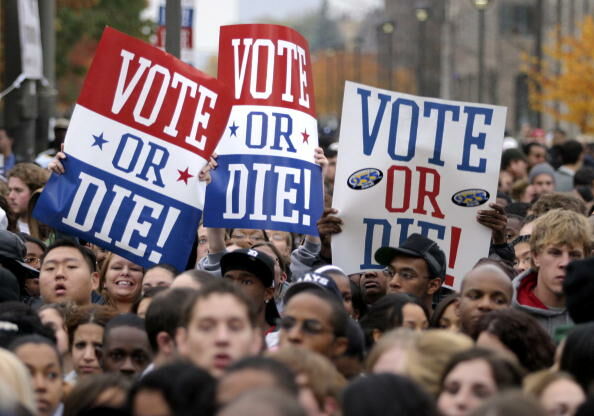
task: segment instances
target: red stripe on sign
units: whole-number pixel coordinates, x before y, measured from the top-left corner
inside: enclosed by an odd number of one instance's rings
[[[289,108],[307,113],[315,117],[314,93],[311,61],[307,41],[297,32],[287,27],[275,25],[252,24],[248,25],[236,25],[220,27],[218,79],[232,86],[233,103],[243,105],[266,105]]]
[[[225,129],[231,108],[230,92],[224,84],[155,47],[110,28],[106,28],[100,42],[77,103],[104,116],[196,153],[206,159],[212,154]]]

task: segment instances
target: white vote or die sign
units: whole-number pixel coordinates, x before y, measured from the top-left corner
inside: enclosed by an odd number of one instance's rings
[[[488,204],[495,201],[506,114],[506,107],[451,101],[416,96],[383,90],[347,81],[345,87],[336,176],[334,186],[333,204],[344,222],[343,232],[332,237],[333,262],[349,273],[382,267],[374,260],[374,252],[382,246],[398,247],[411,233],[420,233],[436,241],[445,254],[447,265],[446,286],[458,288],[463,275],[468,272],[477,260],[488,255],[491,231],[476,221],[477,210],[488,209]]]

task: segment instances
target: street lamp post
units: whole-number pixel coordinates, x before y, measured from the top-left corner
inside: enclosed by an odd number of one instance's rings
[[[425,69],[426,29],[426,23],[429,17],[429,6],[426,0],[417,0],[415,7],[415,16],[418,22],[419,51],[417,57],[417,88],[419,95],[426,95]]]
[[[492,0],[471,0],[473,4],[478,11],[479,15],[478,24],[478,91],[478,101],[482,103],[484,96],[485,58],[485,12],[491,1]]]

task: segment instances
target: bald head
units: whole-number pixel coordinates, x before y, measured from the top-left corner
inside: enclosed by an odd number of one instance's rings
[[[461,328],[464,333],[471,334],[474,326],[480,317],[493,310],[508,308],[511,304],[513,293],[513,288],[511,280],[505,272],[497,266],[492,264],[482,264],[471,270],[465,277],[462,283],[461,290],[461,296],[458,311],[460,316]]]

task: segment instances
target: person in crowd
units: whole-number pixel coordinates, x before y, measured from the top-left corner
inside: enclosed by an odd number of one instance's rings
[[[51,340],[54,343],[56,339],[54,333],[50,326],[44,325],[37,313],[30,306],[18,301],[6,301],[0,303],[0,348],[8,348],[11,343],[16,339],[22,336],[29,335],[39,335]]]
[[[104,331],[105,327],[110,320],[115,317],[117,312],[108,306],[100,305],[90,305],[79,307],[70,312],[66,321],[69,350],[72,360],[73,371],[66,375],[66,381],[74,382],[89,375],[102,373],[101,361],[103,357],[103,345]]]
[[[257,307],[258,319],[258,325],[265,333],[269,331],[274,324],[274,320],[278,317],[278,313],[271,319],[270,317],[271,313],[266,314],[269,308],[276,308],[274,300],[274,281],[275,271],[274,260],[264,252],[249,248],[247,249],[240,249],[224,254],[220,261],[222,277],[241,288]]]
[[[353,308],[353,299],[350,281],[349,277],[345,274],[343,270],[336,266],[330,265],[323,266],[315,270],[314,273],[324,274],[333,280],[340,292],[344,308],[353,319],[358,319]]]
[[[157,264],[145,270],[144,275],[142,282],[142,287],[143,291],[153,287],[170,287],[178,273],[176,268],[168,264]]]
[[[261,242],[253,245],[253,249],[264,253],[271,257],[274,261],[274,300],[278,314],[282,312],[284,306],[283,301],[284,296],[289,286],[289,280],[287,272],[288,268],[287,259],[273,243],[269,242]]]
[[[382,298],[371,306],[365,316],[361,319],[360,324],[365,335],[366,347],[371,348],[375,342],[377,342],[384,333],[394,328],[403,327],[419,331],[428,328],[428,313],[423,304],[415,296],[404,293],[397,293],[387,295]]]
[[[515,255],[514,266],[514,270],[516,275],[520,274],[531,268],[530,235],[520,235],[511,242],[511,246],[513,247]]]
[[[153,361],[145,370],[144,375],[154,369],[171,362],[178,357],[178,352],[176,340],[176,331],[180,324],[182,318],[183,306],[195,291],[189,288],[173,288],[158,294],[148,307],[145,318],[145,325],[148,338],[153,354]]]
[[[583,258],[590,253],[592,233],[590,224],[584,216],[568,210],[555,209],[538,218],[535,223],[530,242],[531,247],[533,268],[516,277],[513,282],[515,290],[513,301],[513,307],[527,312],[535,317],[545,328],[553,336],[557,327],[571,323],[569,316],[565,307],[565,296],[563,290],[563,283],[566,273],[566,268],[570,261]]]
[[[8,197],[8,201],[10,209],[18,218],[18,225],[19,231],[29,234],[29,201],[33,192],[45,185],[49,176],[48,172],[40,167],[32,163],[18,163],[7,173],[9,192]]]
[[[436,242],[415,232],[406,239],[398,248],[390,247],[382,247],[375,252],[375,260],[381,265],[385,266],[383,272],[388,280],[388,288],[387,293],[406,293],[417,296],[427,310],[432,311],[433,295],[440,289],[445,277],[445,255]]]
[[[131,312],[134,302],[141,297],[144,272],[143,267],[138,265],[123,257],[113,253],[109,253],[104,262],[100,273],[99,290],[106,302],[115,308],[121,313],[127,313]]]
[[[99,408],[106,414],[114,409],[123,408],[126,404],[127,395],[132,383],[128,378],[116,373],[108,374],[97,374],[83,379],[77,382],[73,388],[68,394],[64,401],[64,411],[62,416],[77,416],[86,414],[94,409]]]
[[[69,311],[64,304],[45,304],[40,307],[38,311],[39,318],[44,325],[48,326],[53,330],[56,340],[56,345],[60,353],[63,366],[63,371],[66,376],[69,373],[73,370],[72,358],[70,353],[68,331],[66,323],[66,316]]]
[[[18,338],[10,345],[10,349],[25,365],[30,373],[35,396],[37,411],[37,416],[53,416],[56,412],[61,415],[62,402],[64,391],[62,365],[60,358],[60,354],[52,341],[44,337],[37,335],[31,335]]]
[[[474,332],[477,346],[497,351],[503,354],[510,354],[526,371],[532,372],[551,367],[554,361],[555,346],[551,338],[541,325],[531,316],[521,311],[512,309],[503,309],[489,312],[478,320]]]
[[[7,411],[9,415],[16,414],[18,410],[28,411],[32,415],[36,414],[37,410],[34,391],[30,374],[25,365],[15,354],[3,348],[0,348],[0,386],[8,389],[4,397],[0,397],[0,410]],[[6,403],[7,399],[13,401],[12,403]],[[0,393],[2,393],[4,389],[0,387]]]
[[[466,335],[450,331],[435,329],[424,332],[417,338],[407,357],[403,373],[415,381],[434,397],[436,397],[440,389],[441,376],[448,363],[453,356],[469,349],[473,347],[473,341]]]
[[[334,416],[340,414],[340,398],[347,381],[337,370],[335,366],[324,356],[309,349],[290,345],[282,347],[278,350],[268,354],[272,358],[277,360],[284,364],[296,374],[296,382],[299,388],[299,401],[309,416],[324,414]]]
[[[563,293],[565,294],[567,310],[571,319],[577,324],[590,322],[594,321],[594,308],[591,307],[591,301],[594,295],[594,280],[591,273],[594,268],[594,257],[588,257],[588,258],[571,262],[567,267],[566,279],[563,282]]]
[[[295,379],[295,375],[290,369],[280,362],[268,357],[255,356],[253,357],[247,357],[235,363],[226,369],[225,373],[219,380],[217,388],[217,402],[220,407],[225,406],[246,392],[257,389],[266,388],[271,389],[275,388],[285,392],[296,399],[299,393],[299,388]]]
[[[283,391],[276,388],[270,389],[258,389],[247,392],[226,406],[217,413],[218,416],[259,416],[263,415],[278,416],[312,416],[319,413],[307,413],[295,398]]]
[[[95,257],[92,251],[71,240],[58,240],[49,247],[43,259],[39,276],[41,298],[46,303],[60,303],[71,302],[81,306],[90,304],[93,290],[99,286],[99,276],[95,269],[96,265]]]
[[[430,318],[429,325],[430,328],[446,329],[455,332],[460,331],[460,318],[458,312],[460,297],[459,293],[452,293],[441,300],[436,306]]]
[[[586,215],[586,207],[583,200],[573,195],[555,192],[542,195],[534,202],[530,208],[530,213],[535,217],[539,217],[554,209],[560,208],[572,211],[582,215]]]
[[[468,273],[463,279],[460,290],[460,301],[458,305],[458,314],[460,318],[460,327],[462,332],[469,335],[473,333],[474,327],[481,316],[491,311],[510,307],[514,291],[511,280],[501,267],[490,263],[486,263],[477,266]]]
[[[20,298],[24,303],[31,304],[39,303],[39,271],[25,263],[26,253],[26,247],[24,241],[19,235],[6,230],[0,230],[0,266],[6,275],[11,274],[17,279],[20,294]],[[6,279],[14,280],[9,277]]]
[[[193,293],[186,303],[182,315],[180,326],[176,334],[176,340],[180,354],[188,358],[196,365],[206,370],[215,377],[220,377],[226,368],[236,361],[247,356],[256,354],[260,351],[262,344],[261,330],[258,326],[257,312],[254,303],[241,289],[224,279],[220,279],[207,284],[199,291]]]
[[[526,160],[526,156],[524,154],[520,149],[515,148],[511,148],[506,150],[502,153],[501,162],[501,171],[506,171],[512,175],[514,181],[520,180],[525,178],[527,174],[527,170],[528,164]]]
[[[587,395],[594,393],[594,322],[581,324],[572,329],[565,341],[561,355],[560,366],[560,370],[571,374]]]
[[[348,345],[347,334],[347,323],[349,318],[342,304],[338,290],[334,293],[322,288],[317,289],[313,287],[303,287],[298,292],[290,288],[285,297],[285,309],[283,315],[278,324],[280,331],[280,347],[291,345],[303,347],[319,353],[323,355],[332,361],[345,353]]]
[[[520,369],[512,362],[491,351],[478,348],[474,348],[457,354],[451,358],[442,375],[440,390],[437,401],[438,408],[443,416],[463,416],[468,415],[477,408],[487,399],[508,388],[520,388],[522,381],[522,374]]]
[[[572,376],[563,372],[555,372],[548,370],[542,370],[527,377],[524,383],[524,391],[538,400],[548,415],[573,416],[581,404],[585,402],[586,396],[582,388],[576,382]]]
[[[366,415],[373,416],[383,416],[387,414],[407,416],[437,416],[438,412],[432,398],[419,386],[408,378],[394,374],[387,373],[383,374],[373,374],[356,379],[347,386],[342,397],[343,416],[350,416]]]
[[[576,140],[566,140],[560,147],[560,153],[562,165],[556,170],[555,175],[556,190],[559,192],[571,192],[574,188],[573,180],[576,172],[581,166],[583,161],[584,153],[583,145]]]
[[[265,231],[269,238],[270,243],[274,245],[282,256],[287,260],[290,256],[293,249],[293,237],[290,232],[274,230],[267,230]]]
[[[523,146],[523,151],[526,155],[526,160],[528,164],[528,170],[531,170],[534,165],[547,162],[547,149],[545,145],[538,143],[534,142],[530,142]]]
[[[135,314],[141,318],[145,319],[146,313],[148,308],[152,302],[153,298],[158,294],[162,292],[167,290],[168,288],[164,286],[155,286],[144,290],[140,298],[135,301],[131,309],[131,313]]]
[[[381,298],[387,293],[388,287],[388,276],[381,271],[375,270],[366,270],[361,272],[360,287],[362,294],[364,303],[367,305],[371,305]]]
[[[555,172],[553,168],[547,163],[541,163],[533,166],[529,173],[528,178],[529,183],[532,187],[532,189],[536,198],[547,193],[555,192]]]
[[[152,352],[145,328],[144,320],[133,314],[128,313],[114,317],[106,324],[103,336],[103,352],[102,367],[105,372],[118,372],[130,378],[138,377],[152,361]]]
[[[29,266],[39,271],[41,267],[41,259],[43,256],[47,247],[42,241],[24,233],[18,234],[24,241],[26,249],[26,254],[23,261]],[[36,278],[30,278],[25,280],[24,285],[25,290],[28,296],[38,299],[40,295],[39,290],[39,277]]]
[[[136,416],[152,415],[173,416],[191,416],[195,415],[214,416],[215,412],[215,398],[216,380],[204,369],[195,366],[188,362],[181,361],[169,364],[159,368],[139,379],[129,392],[128,401],[129,414]]]
[[[375,343],[367,356],[365,365],[368,373],[380,373],[387,372],[397,374],[404,374],[405,369],[405,365],[408,359],[408,355],[415,345],[417,340],[421,333],[407,328],[400,327],[387,332]]]
[[[210,250],[209,246],[207,229],[201,223],[198,229],[197,234],[198,242],[196,252],[196,258],[197,264],[205,257],[207,256]]]
[[[0,127],[0,175],[6,177],[7,172],[8,172],[15,166],[16,162],[16,157],[13,150],[14,139],[4,127]]]
[[[205,285],[215,280],[216,278],[213,274],[204,270],[191,269],[183,272],[176,276],[170,288],[188,288],[196,290],[201,289]]]

